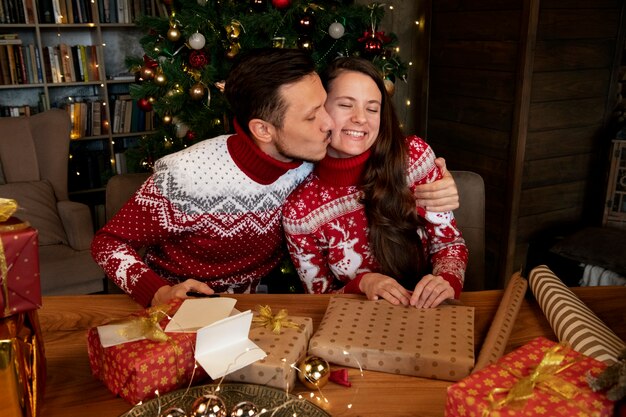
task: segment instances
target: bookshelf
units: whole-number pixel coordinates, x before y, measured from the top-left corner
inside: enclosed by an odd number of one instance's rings
[[[144,54],[138,40],[142,35],[133,23],[136,15],[167,13],[159,0],[0,0],[0,117],[24,116],[53,107],[65,108],[71,116],[73,126],[70,153],[68,186],[73,199],[93,205],[102,204],[106,182],[115,173],[127,172],[124,155],[127,149],[133,146],[141,136],[150,132],[153,114],[141,112],[128,96],[130,86],[135,80],[128,73],[124,63],[126,56]],[[129,108],[121,116],[115,109],[123,101]],[[116,115],[128,123],[121,128],[113,129],[113,122],[118,123]]]

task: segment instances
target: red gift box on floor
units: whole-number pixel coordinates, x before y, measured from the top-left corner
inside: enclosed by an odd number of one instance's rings
[[[89,329],[87,338],[89,359],[93,376],[102,380],[109,390],[134,405],[138,403],[155,397],[157,389],[160,395],[186,386],[191,382],[195,383],[207,377],[206,373],[200,366],[196,366],[194,355],[196,333],[167,333],[168,341],[155,341],[144,339],[104,348],[101,343],[97,327]],[[153,318],[159,307],[145,310],[123,321],[128,323],[143,318]],[[170,318],[178,309],[180,301],[164,307]],[[157,323],[164,329],[170,319],[166,317]]]
[[[16,218],[11,218],[4,222],[0,223],[0,285],[0,317],[6,317],[14,314],[39,309],[42,303],[40,285],[38,243],[38,236],[37,231],[24,222]]]
[[[498,362],[479,371],[448,387],[445,413],[446,417],[461,416],[544,416],[548,417],[561,416],[566,417],[579,416],[600,417],[613,415],[613,402],[607,399],[603,393],[594,393],[588,385],[587,379],[588,375],[596,376],[604,370],[607,365],[594,359],[582,355],[567,347],[540,337],[504,356]]]

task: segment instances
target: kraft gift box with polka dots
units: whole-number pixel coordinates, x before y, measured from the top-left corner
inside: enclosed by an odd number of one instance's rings
[[[265,358],[238,370],[228,374],[224,377],[225,381],[260,384],[290,391],[293,389],[296,379],[298,362],[306,355],[307,345],[312,333],[312,319],[307,317],[288,316],[277,334],[271,329],[253,324],[249,333],[249,339],[268,354]]]
[[[395,306],[384,300],[372,301],[335,296],[331,298],[322,322],[309,342],[309,353],[323,358],[337,365],[391,373],[416,376],[441,380],[456,381],[468,375],[474,365],[474,308],[458,305],[444,305],[431,309],[418,309],[414,307]]]

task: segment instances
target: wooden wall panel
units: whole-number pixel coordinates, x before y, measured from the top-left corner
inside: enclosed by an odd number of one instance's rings
[[[466,11],[442,13],[432,27],[432,36],[437,39],[444,40],[481,40],[514,41],[518,39],[520,27],[519,28],[520,21],[519,10],[509,10],[505,11]]]
[[[535,215],[556,210],[561,210],[583,205],[585,191],[589,185],[587,181],[578,181],[573,182],[526,189],[522,193],[520,212],[520,217]]]
[[[496,71],[462,68],[440,67],[432,76],[430,80],[431,84],[430,93],[434,98],[446,95],[456,95],[490,99],[497,100],[509,100],[514,93],[515,85],[515,78],[514,73],[510,72]]]
[[[435,0],[433,3],[433,9],[435,12],[456,11],[499,10],[518,10],[522,8],[522,0]]]
[[[528,161],[524,164],[523,189],[525,190],[538,187],[561,184],[576,181],[581,181],[586,179],[592,166],[593,159],[593,155],[588,153],[556,158],[543,159]]]
[[[508,42],[486,41],[445,41],[433,39],[431,46],[431,70],[433,66],[446,66],[462,68],[513,71],[515,70],[515,62],[517,58],[517,46],[513,43]]]
[[[534,71],[538,72],[547,71],[579,70],[597,68],[611,68],[613,61],[613,55],[615,48],[615,39],[598,39],[590,40],[581,39],[577,40],[553,41],[537,41],[534,57]]]
[[[511,103],[460,96],[447,95],[436,100],[431,100],[431,104],[429,112],[431,118],[452,121],[472,125],[480,126],[492,129],[506,131],[510,130],[513,108]]]
[[[572,127],[594,125],[603,123],[605,98],[600,98],[570,100],[532,103],[530,108],[529,129],[531,131],[535,130],[558,129]]]
[[[428,136],[427,140],[437,143],[445,143],[447,147],[456,150],[463,150],[477,153],[500,160],[505,160],[508,153],[510,134],[508,131],[495,130],[482,127],[435,119],[431,119],[429,126]]]
[[[623,17],[624,0],[431,0],[432,24],[429,75],[427,139],[438,155],[445,157],[451,169],[467,169],[481,173],[486,184],[487,240],[487,261],[495,275],[487,277],[486,286],[505,283],[507,274],[523,264],[528,246],[536,235],[563,224],[579,224],[585,221],[584,213],[593,183],[595,163],[601,156],[602,131],[606,121],[615,74],[617,44],[622,47],[624,34],[620,27]]]
[[[596,69],[574,71],[562,71],[535,73],[533,77],[531,100],[535,102],[596,97],[606,98],[602,93],[608,91],[611,77],[611,72],[606,68]]]
[[[596,140],[599,140],[602,132],[601,126],[593,125],[581,127],[564,129],[529,132],[527,138],[526,156],[527,160],[533,160],[541,158],[552,158],[557,156],[561,156],[584,153],[591,153],[594,149]]]
[[[558,9],[554,10],[546,8],[545,4],[542,5],[537,33],[538,41],[555,39],[559,40],[574,39],[601,39],[614,38],[617,32],[620,17],[616,10],[608,9],[596,9],[591,3],[588,8],[578,9]]]

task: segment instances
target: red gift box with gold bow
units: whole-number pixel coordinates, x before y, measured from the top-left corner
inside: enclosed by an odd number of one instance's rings
[[[38,245],[38,232],[26,223],[14,217],[12,217],[0,224],[0,317],[7,317],[14,314],[39,309],[42,303],[40,285]]]
[[[168,305],[149,308],[127,318],[110,324],[124,324],[124,331],[130,340],[135,336],[142,336],[147,338],[103,348],[97,327],[89,329],[87,337],[88,353],[92,374],[101,380],[112,393],[121,397],[133,405],[163,394],[207,378],[207,374],[200,366],[196,366],[194,355],[196,333],[166,333],[162,331],[180,306],[181,301],[175,301]]]
[[[612,417],[614,404],[602,392],[593,392],[586,380],[591,376],[597,376],[606,368],[605,364],[594,359],[584,356],[562,344],[557,344],[543,337],[539,337],[516,350],[502,357],[498,362],[470,375],[448,388],[445,416],[449,417],[462,416],[523,416],[570,417],[575,416],[598,417]]]

